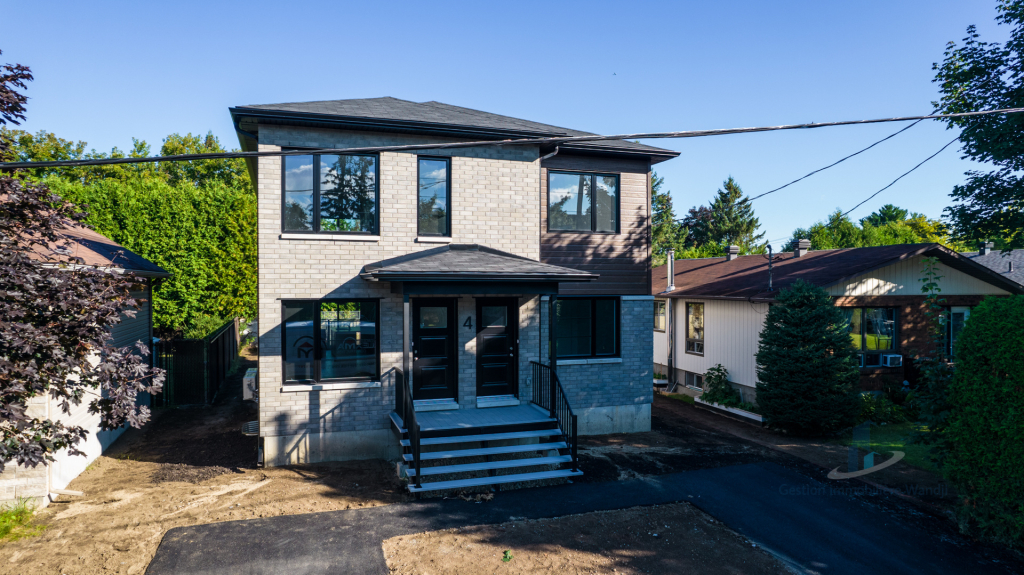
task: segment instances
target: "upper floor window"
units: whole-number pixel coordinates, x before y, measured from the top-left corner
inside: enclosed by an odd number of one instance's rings
[[[619,222],[619,176],[584,173],[548,171],[548,229],[554,231],[575,231],[609,233],[617,233]]]
[[[685,351],[688,353],[704,355],[704,303],[692,302],[686,302],[686,332]]]
[[[597,357],[619,355],[619,300],[615,298],[563,298],[556,302],[557,326],[557,357]]]
[[[378,193],[377,188],[377,160],[376,156],[352,155],[302,155],[284,157],[282,230],[286,232],[360,233],[377,234]]]
[[[662,332],[666,331],[666,302],[662,300],[656,300],[654,303],[654,330]]]
[[[876,367],[882,365],[882,355],[889,353],[896,353],[897,345],[897,335],[896,308],[842,308],[847,318],[851,339],[853,346],[860,354],[860,367]]]
[[[418,226],[417,233],[421,236],[451,236],[450,205],[450,158],[435,158],[419,157],[418,162]]]

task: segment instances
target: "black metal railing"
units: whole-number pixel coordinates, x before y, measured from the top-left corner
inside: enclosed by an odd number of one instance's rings
[[[577,471],[578,467],[577,444],[578,446],[577,418],[570,405],[563,387],[556,373],[552,372],[549,366],[531,360],[532,372],[532,402],[544,409],[549,411],[551,417],[556,419],[562,434],[563,440],[568,446],[572,460],[572,471]]]
[[[411,386],[401,369],[394,368],[396,397],[395,411],[401,418],[408,435],[410,452],[413,458],[411,466],[415,473],[415,487],[421,487],[421,473],[420,426],[416,419]]]

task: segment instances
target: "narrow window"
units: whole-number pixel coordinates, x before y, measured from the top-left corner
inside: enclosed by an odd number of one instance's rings
[[[611,233],[618,233],[619,207],[619,176],[548,171],[548,229],[554,231],[569,231]]]
[[[425,158],[421,157],[418,161],[418,236],[451,236],[450,219],[450,160],[446,158]]]
[[[686,307],[686,343],[685,352],[700,355],[704,354],[704,303],[687,302]]]
[[[377,158],[373,156],[345,155],[284,156],[282,231],[289,232],[357,233],[372,234],[377,232]]]
[[[287,383],[297,383],[323,381],[366,381],[379,379],[379,350],[378,339],[379,303],[375,300],[319,300],[283,302],[283,339],[284,378]]]
[[[615,298],[564,298],[557,301],[557,351],[559,357],[604,357],[617,356],[619,352],[619,300]]]
[[[662,332],[666,330],[666,301],[654,301],[654,330]]]
[[[960,334],[964,327],[966,322],[970,316],[971,308],[963,306],[950,307],[947,334],[948,332],[948,348],[947,352],[950,358],[955,358],[955,346]]]

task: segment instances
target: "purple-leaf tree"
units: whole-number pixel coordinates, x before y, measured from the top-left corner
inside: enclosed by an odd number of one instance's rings
[[[140,280],[112,265],[107,267],[88,265],[76,255],[76,243],[64,234],[69,229],[84,226],[85,213],[20,173],[0,172],[0,473],[10,461],[30,466],[53,460],[53,453],[66,448],[73,454],[82,454],[76,447],[89,433],[84,428],[29,415],[28,400],[46,395],[56,401],[64,413],[70,413],[71,407],[86,402],[91,413],[100,414],[101,428],[108,431],[125,425],[140,426],[151,416],[147,407],[135,404],[139,392],[158,393],[162,387],[164,372],[148,367],[148,348],[140,341],[133,347],[117,348],[111,345],[111,329],[124,317],[134,317],[139,304],[131,296],[131,290]],[[24,119],[25,97],[14,90],[33,78],[28,68],[17,65],[0,66],[0,125]],[[0,142],[0,159],[8,149],[7,142]]]

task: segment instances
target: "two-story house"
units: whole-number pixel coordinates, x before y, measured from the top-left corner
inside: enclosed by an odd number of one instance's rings
[[[374,148],[583,135],[587,133],[435,102],[415,103],[391,97],[236,107],[230,110],[243,150],[298,152],[249,160],[259,201],[259,428],[265,465],[380,457],[404,461],[412,490],[427,489],[428,476],[477,475],[468,479],[430,483],[432,489],[576,475],[575,435],[650,430],[652,310],[650,262],[650,166],[679,153],[627,141],[388,150]],[[554,340],[555,362],[548,356]]]

